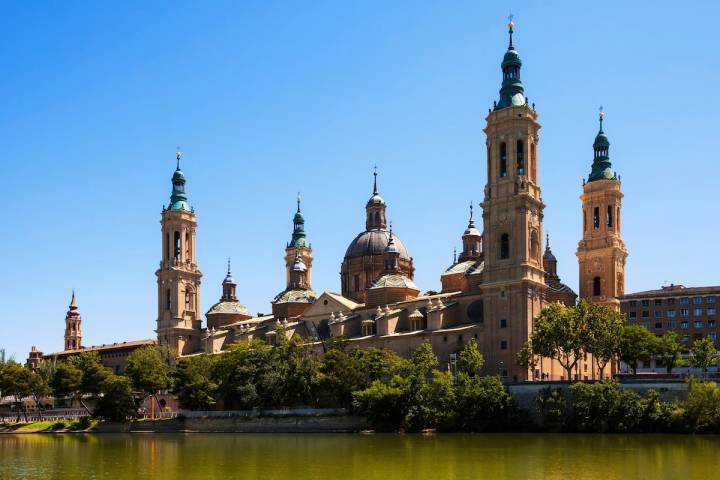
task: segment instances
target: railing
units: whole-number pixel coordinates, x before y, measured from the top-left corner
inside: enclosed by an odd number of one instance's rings
[[[347,409],[341,408],[302,408],[291,408],[244,410],[218,411],[183,411],[176,415],[188,418],[218,418],[241,417],[276,416],[309,416],[332,415],[341,415],[347,413]]]
[[[69,420],[75,420],[80,418],[89,416],[85,410],[79,409],[69,409],[65,410],[50,410],[43,412],[39,412],[36,410],[27,412],[27,415],[21,412],[6,412],[0,413],[0,423],[8,424],[20,422],[54,421]]]

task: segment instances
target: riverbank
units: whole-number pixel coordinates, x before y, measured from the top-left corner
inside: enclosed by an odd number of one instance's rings
[[[87,428],[78,428],[77,422],[35,422],[0,425],[0,434],[28,434],[95,433],[352,433],[362,431],[368,427],[362,418],[350,415],[330,415],[328,416],[287,416],[204,418],[182,418],[155,420],[139,420],[127,422],[94,422]]]

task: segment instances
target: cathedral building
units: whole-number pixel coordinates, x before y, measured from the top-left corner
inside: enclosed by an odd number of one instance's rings
[[[285,287],[271,300],[272,314],[253,316],[240,300],[229,262],[219,301],[206,312],[206,326],[201,325],[201,274],[196,258],[197,215],[188,202],[185,176],[180,167],[181,154],[177,152],[170,204],[161,212],[160,261],[157,271],[157,342],[183,355],[202,353],[219,353],[240,340],[261,339],[274,345],[280,336],[298,335],[312,343],[319,356],[323,351],[323,341],[333,336],[347,339],[350,347],[381,347],[407,355],[424,342],[429,341],[443,368],[454,369],[456,355],[468,340],[475,339],[486,360],[485,373],[499,375],[507,381],[564,379],[565,372],[554,360],[542,359],[532,371],[517,364],[516,354],[531,335],[540,310],[551,301],[573,306],[578,296],[557,275],[557,260],[550,248],[549,237],[542,246],[545,204],[542,199],[540,177],[542,164],[538,152],[540,124],[535,106],[528,103],[521,77],[522,62],[513,42],[513,23],[509,24],[509,43],[501,63],[502,80],[499,97],[485,118],[486,152],[486,180],[478,219],[471,201],[467,226],[461,234],[462,250],[439,276],[441,291],[422,291],[414,282],[413,258],[387,219],[387,204],[378,191],[378,170],[374,170],[373,191],[365,206],[365,228],[348,244],[340,269],[339,293],[327,291],[316,295],[312,285],[313,250],[308,238],[299,195],[292,223],[292,234],[282,253],[285,266]],[[577,251],[580,271],[580,296],[591,302],[618,307],[624,284],[625,247],[621,237],[621,189],[609,160],[609,141],[603,130],[601,114],[591,174],[582,189],[583,235]],[[74,297],[66,321],[66,349],[81,348],[80,318]],[[580,360],[575,378],[597,378],[591,358]],[[36,362],[43,355],[34,349],[30,356]]]

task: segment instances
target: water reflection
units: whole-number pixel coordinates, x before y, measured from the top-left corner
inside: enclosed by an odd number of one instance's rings
[[[524,434],[450,435],[421,436],[417,435],[227,434],[105,434],[98,435],[0,435],[0,479],[44,479],[51,478],[74,479],[221,479],[238,478],[296,480],[324,478],[348,480],[353,478],[390,480],[395,479],[566,479],[570,478],[611,480],[630,479],[707,479],[716,477],[720,464],[717,454],[720,438],[707,436],[635,435],[546,435]]]

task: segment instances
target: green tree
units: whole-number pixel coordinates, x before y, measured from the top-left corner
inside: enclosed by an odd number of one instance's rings
[[[103,381],[103,393],[98,400],[93,415],[110,421],[125,421],[135,417],[137,412],[132,383],[130,379],[124,376],[111,374]]]
[[[542,309],[530,338],[530,347],[535,355],[556,359],[566,371],[568,381],[572,381],[572,372],[578,362],[582,357],[583,353],[585,329],[587,328],[587,304],[581,302],[577,307],[566,307],[559,303],[553,303]]]
[[[429,342],[425,341],[412,352],[411,361],[414,373],[419,377],[425,378],[438,366],[439,362],[432,349],[432,347]]]
[[[686,400],[681,407],[681,412],[689,430],[694,433],[711,432],[717,433],[720,429],[720,389],[715,382],[702,382],[690,376],[687,381],[688,391]]]
[[[135,390],[141,393],[142,399],[152,396],[158,406],[157,392],[170,388],[172,370],[170,364],[172,356],[167,347],[156,345],[148,345],[137,349],[128,356],[125,374],[131,381]]]
[[[382,430],[395,430],[400,427],[405,416],[409,387],[409,379],[396,375],[388,381],[374,380],[368,388],[353,393],[353,407],[356,412],[364,417],[370,425]]]
[[[81,405],[90,416],[91,412],[84,401],[85,395],[95,399],[102,393],[105,380],[113,373],[109,369],[101,364],[99,353],[94,352],[83,352],[72,356],[67,360],[58,364],[50,385],[57,396],[68,396]]]
[[[277,347],[272,350],[275,365],[280,377],[279,383],[280,405],[290,406],[299,405],[313,405],[317,403],[313,388],[317,373],[319,362],[312,352],[312,342],[298,335],[288,337],[282,332],[278,333],[279,341]]]
[[[455,390],[455,407],[458,428],[465,431],[494,431],[510,429],[514,427],[514,418],[517,413],[513,399],[505,387],[497,376],[469,376],[465,374],[459,374]]]
[[[702,369],[703,375],[707,376],[708,367],[718,364],[718,352],[713,341],[710,338],[706,337],[701,339],[694,341],[690,351],[690,363],[692,367]]]
[[[539,360],[536,354],[533,353],[533,349],[531,341],[526,341],[522,346],[520,350],[516,354],[516,361],[518,365],[530,370],[533,378],[535,377],[535,367],[539,364]]]
[[[623,314],[607,306],[596,305],[588,306],[586,305],[581,308],[587,308],[587,326],[583,340],[584,344],[584,350],[588,353],[592,354],[599,372],[600,379],[604,379],[604,370],[607,365],[618,353],[624,325],[625,323]],[[582,304],[586,300],[581,300]]]
[[[475,339],[471,338],[464,346],[457,357],[457,371],[472,376],[479,376],[484,364],[484,358],[481,352],[479,351],[477,343]]]
[[[637,374],[638,364],[640,360],[648,358],[655,353],[657,344],[656,337],[645,328],[641,326],[624,326],[619,347],[620,359],[629,365],[633,372],[633,374]]]
[[[73,401],[77,401],[90,415],[90,411],[83,401],[81,386],[83,374],[79,368],[68,362],[60,362],[55,371],[50,385],[56,397],[70,397]]]
[[[326,352],[320,363],[313,381],[315,393],[320,405],[336,407],[350,407],[352,403],[352,393],[367,387],[365,372],[359,356],[353,356],[340,347],[332,346]]]
[[[203,354],[179,359],[173,375],[174,379],[173,386],[173,393],[178,399],[181,408],[191,410],[208,410],[216,404],[215,398],[218,386],[213,377],[213,373],[216,357],[207,354]]]
[[[666,331],[663,336],[657,339],[656,344],[655,352],[662,361],[668,374],[672,373],[673,368],[680,365],[681,359],[680,357],[684,347],[677,339],[677,333],[670,331]]]
[[[617,381],[602,381],[595,383],[577,383],[571,386],[573,398],[572,406],[574,426],[578,431],[599,433],[612,432],[633,432],[638,431],[642,418],[643,407],[641,397],[636,393],[623,389]]]
[[[41,375],[36,372],[31,372],[29,379],[29,389],[35,403],[39,417],[43,418],[41,401],[50,395],[52,391],[47,381]]]
[[[32,395],[32,372],[21,365],[13,361],[0,364],[0,390],[3,396],[11,396],[18,410],[18,420],[20,420],[20,413],[24,416],[25,421],[27,421],[27,411],[23,402],[23,399]]]

